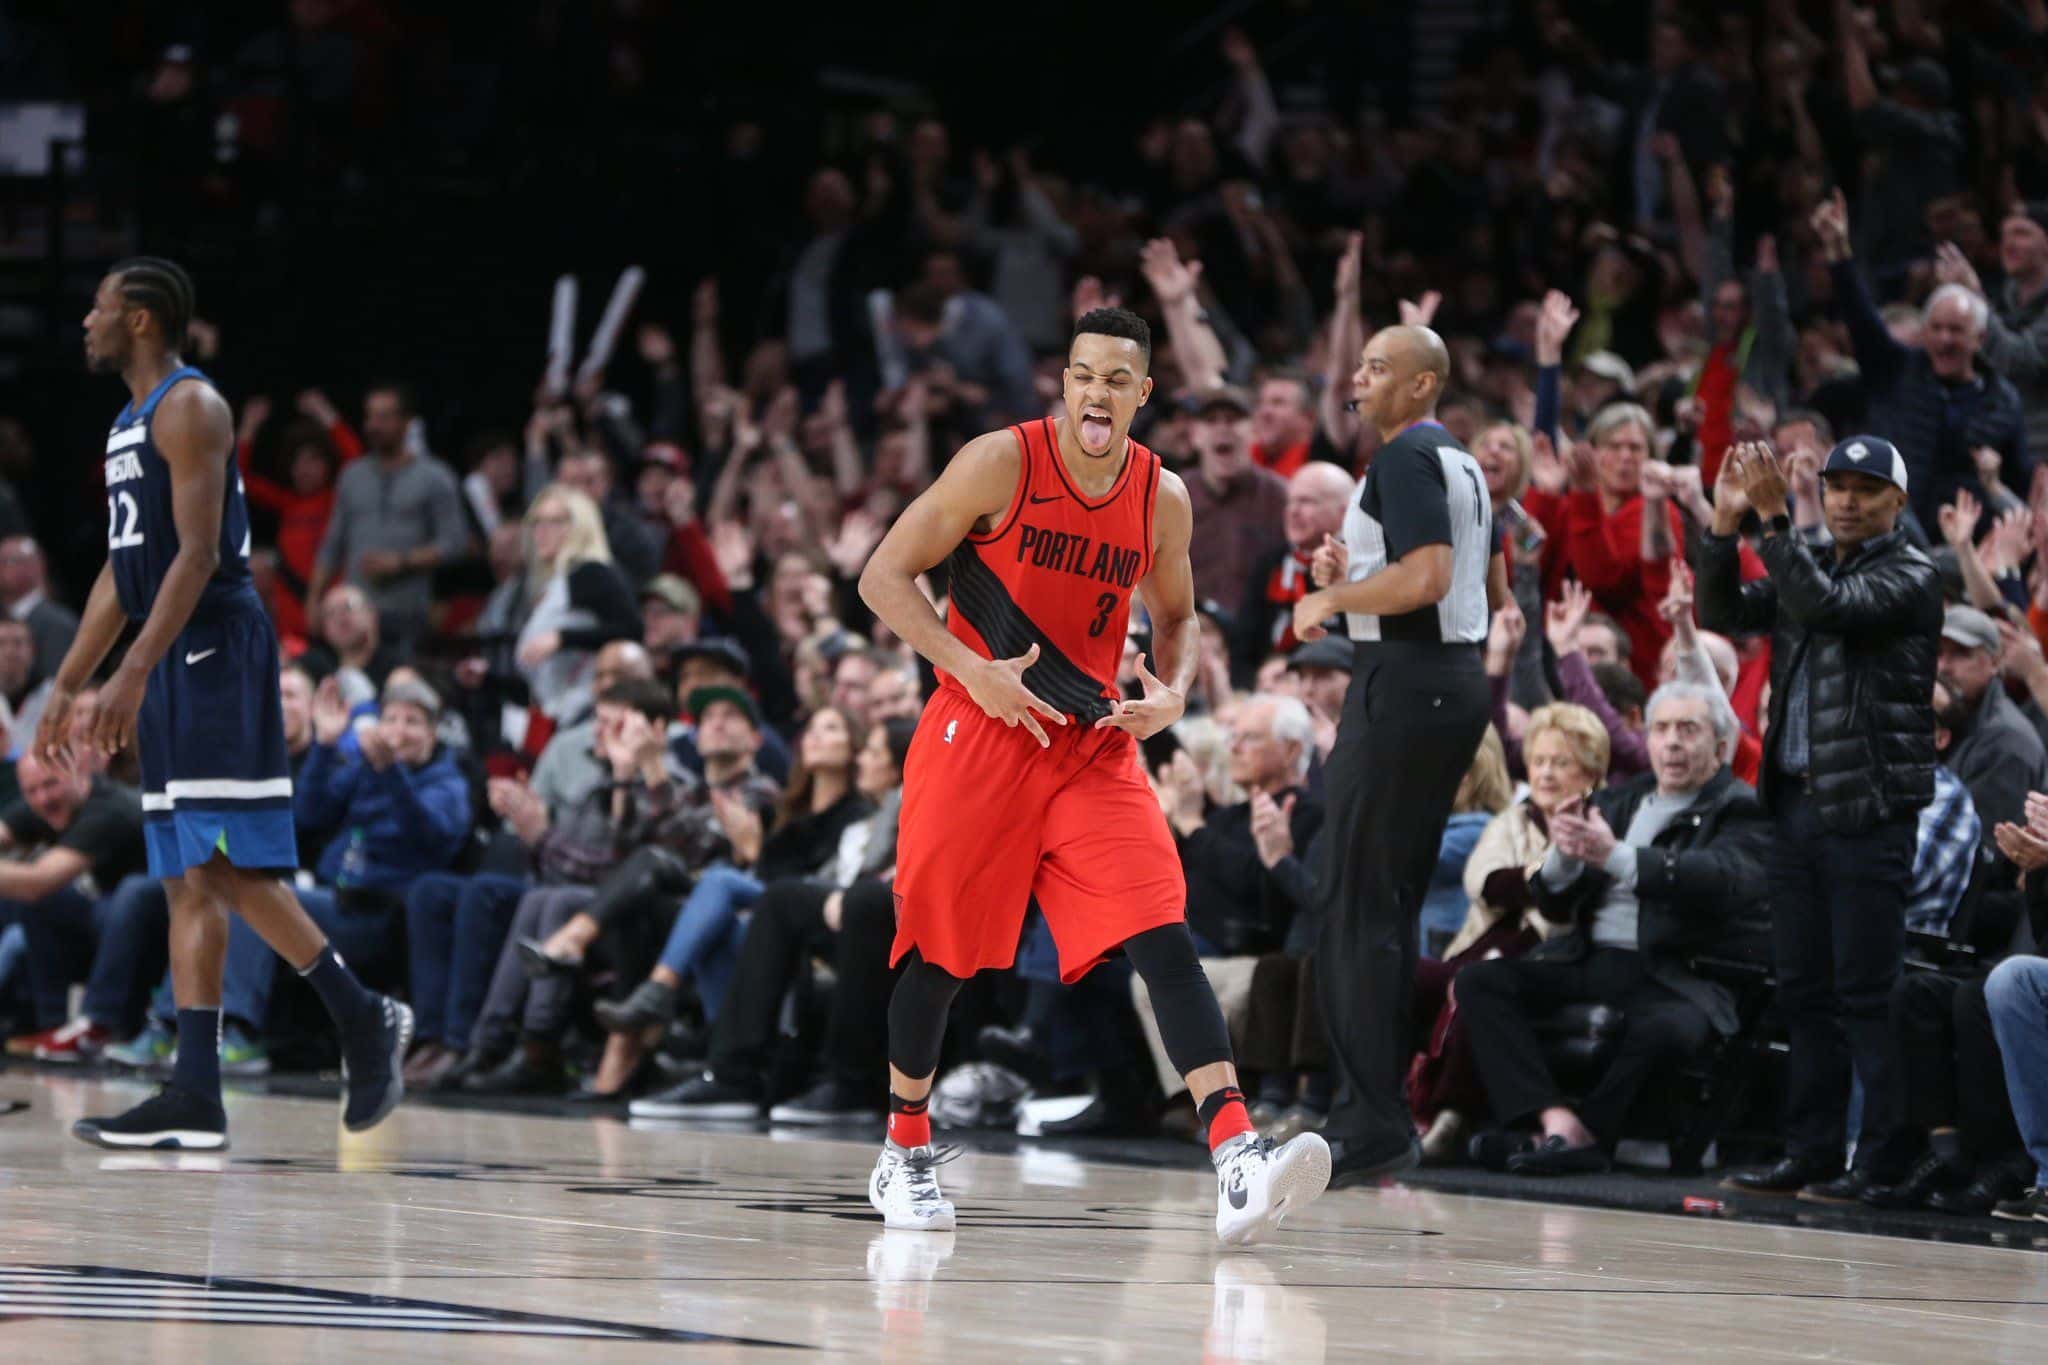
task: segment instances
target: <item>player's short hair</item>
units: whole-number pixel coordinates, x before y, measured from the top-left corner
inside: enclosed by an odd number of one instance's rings
[[[184,347],[195,309],[195,290],[189,275],[182,267],[167,259],[146,256],[129,258],[116,264],[109,273],[119,277],[121,295],[127,305],[147,311],[156,318],[169,348],[175,351]]]
[[[1631,709],[1643,707],[1647,698],[1647,690],[1641,680],[1626,664],[1618,662],[1604,662],[1592,667],[1592,673],[1604,697],[1615,711],[1624,714]]]
[[[1134,341],[1138,346],[1148,370],[1152,352],[1152,340],[1149,326],[1143,318],[1128,309],[1116,307],[1094,309],[1084,314],[1076,321],[1072,335],[1075,339],[1085,334],[1101,335]]]

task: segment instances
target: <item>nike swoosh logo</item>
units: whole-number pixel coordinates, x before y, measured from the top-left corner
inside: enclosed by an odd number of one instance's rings
[[[1060,500],[1062,495],[1053,495],[1047,496],[1031,495],[1029,501],[1034,505],[1052,502]]]
[[[217,653],[217,647],[196,653],[188,652],[185,657],[185,663],[189,666],[201,661]]]

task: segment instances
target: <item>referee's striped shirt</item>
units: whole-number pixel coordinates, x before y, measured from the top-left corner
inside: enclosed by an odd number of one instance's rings
[[[1445,644],[1484,644],[1488,631],[1487,575],[1497,541],[1483,474],[1474,458],[1441,424],[1427,420],[1404,430],[1381,449],[1354,493],[1343,524],[1350,582],[1367,579],[1421,546],[1447,543],[1452,549],[1453,569],[1450,589],[1438,603],[1403,614],[1384,616],[1346,613],[1348,633],[1353,640]]]

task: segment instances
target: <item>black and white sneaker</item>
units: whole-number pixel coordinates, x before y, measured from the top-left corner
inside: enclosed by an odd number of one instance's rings
[[[378,1125],[396,1108],[404,1093],[402,1066],[414,1033],[414,1016],[409,1007],[388,997],[378,997],[378,1013],[373,1023],[343,1041],[342,1073],[344,1088],[343,1124],[349,1132],[363,1132]]]
[[[881,1107],[872,1094],[861,1094],[834,1076],[821,1080],[800,1095],[773,1107],[769,1114],[771,1122],[820,1126],[857,1123],[878,1120],[882,1117]]]
[[[1213,1158],[1218,1177],[1217,1237],[1227,1245],[1245,1245],[1257,1241],[1276,1228],[1288,1214],[1309,1204],[1325,1192],[1332,1172],[1331,1150],[1320,1135],[1305,1132],[1280,1147],[1255,1134],[1243,1134],[1218,1149]]]
[[[955,1207],[942,1195],[935,1173],[936,1166],[950,1160],[957,1149],[936,1150],[930,1144],[907,1150],[887,1138],[870,1177],[870,1206],[883,1215],[887,1228],[926,1232],[950,1232],[956,1227]]]
[[[82,1119],[73,1124],[72,1133],[81,1140],[106,1148],[123,1149],[218,1151],[228,1147],[225,1112],[218,1100],[207,1099],[173,1085],[165,1085],[149,1098],[119,1116]]]
[[[628,1110],[630,1117],[645,1119],[754,1119],[760,1116],[762,1108],[761,1096],[757,1089],[719,1081],[711,1071],[700,1075],[655,1095],[632,1101]]]

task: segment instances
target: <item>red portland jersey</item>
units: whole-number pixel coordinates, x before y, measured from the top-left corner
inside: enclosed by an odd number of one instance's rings
[[[1117,483],[1099,499],[1086,500],[1075,486],[1059,453],[1055,425],[1049,418],[1010,428],[1022,451],[1020,483],[999,523],[985,535],[969,535],[949,557],[950,597],[948,624],[953,634],[984,658],[1013,658],[1038,644],[1040,657],[1022,676],[1027,688],[1077,721],[1092,722],[1108,713],[1122,654],[1132,590],[1152,567],[1153,511],[1161,460],[1133,440]],[[942,672],[942,683],[960,685]]]

